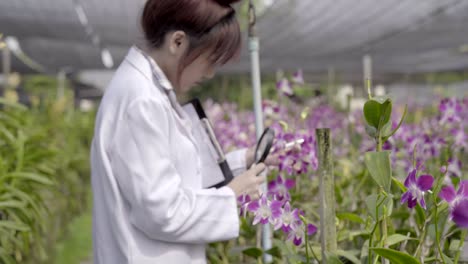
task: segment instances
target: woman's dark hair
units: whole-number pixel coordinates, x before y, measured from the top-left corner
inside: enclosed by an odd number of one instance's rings
[[[211,52],[210,58],[213,64],[225,64],[239,54],[241,43],[241,35],[238,21],[235,16],[235,11],[230,5],[239,0],[148,0],[144,8],[141,19],[141,23],[146,40],[151,48],[158,48],[162,46],[166,34],[172,31],[181,30],[185,32],[189,37],[190,41],[189,48],[180,68],[181,71],[203,53],[208,51]]]

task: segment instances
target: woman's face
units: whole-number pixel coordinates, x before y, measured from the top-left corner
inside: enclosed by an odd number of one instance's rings
[[[180,80],[180,92],[184,93],[188,91],[193,87],[197,85],[206,80],[210,79],[214,76],[215,72],[215,67],[209,59],[209,53],[207,52],[197,58],[183,70]]]

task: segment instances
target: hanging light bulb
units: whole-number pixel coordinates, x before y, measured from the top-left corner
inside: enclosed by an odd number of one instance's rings
[[[112,68],[114,65],[114,63],[112,55],[108,49],[106,48],[102,48],[101,53],[101,58],[103,65],[107,68]]]
[[[17,38],[11,36],[7,36],[5,39],[5,43],[9,50],[21,61],[26,65],[32,69],[33,69],[39,72],[43,72],[45,71],[45,67],[34,60],[22,51],[20,44]]]
[[[14,53],[22,53],[18,39],[15,37],[9,36],[5,38],[5,42],[9,49]]]

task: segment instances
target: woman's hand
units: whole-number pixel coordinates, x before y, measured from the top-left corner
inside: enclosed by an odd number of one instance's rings
[[[264,183],[266,179],[266,176],[258,176],[261,172],[265,170],[266,166],[262,163],[256,164],[242,174],[234,178],[227,186],[231,188],[234,192],[237,197],[244,195],[249,195],[252,200],[257,200],[260,196],[259,189],[260,185]]]
[[[280,158],[279,158],[282,154],[284,157],[288,151],[292,151],[294,153],[299,153],[301,149],[300,145],[293,145],[291,147],[275,151],[271,151],[264,162],[266,166],[278,166],[281,162]],[[246,152],[246,161],[247,167],[249,167],[254,163],[255,155],[255,146],[248,148]]]
[[[280,160],[279,157],[282,153],[283,152],[280,152],[276,153],[271,153],[269,154],[264,162],[265,165],[268,166],[277,166],[280,164]],[[254,162],[254,160],[255,146],[247,149],[246,154],[246,161],[247,167],[250,167]]]

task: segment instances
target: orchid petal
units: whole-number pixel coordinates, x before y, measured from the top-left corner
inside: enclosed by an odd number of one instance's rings
[[[451,202],[454,200],[456,195],[455,192],[454,188],[451,186],[447,186],[442,188],[439,194],[439,197],[446,201],[450,203]],[[459,190],[460,192],[460,189]]]
[[[308,224],[307,227],[307,233],[309,236],[314,234],[315,232],[316,234],[317,228],[316,226],[312,224]]]
[[[463,200],[455,206],[452,212],[452,220],[460,227],[464,228],[468,228],[468,200]]]
[[[281,216],[282,212],[282,202],[278,201],[274,200],[276,201],[272,201],[270,205],[271,213],[272,217],[275,218],[279,218]]]
[[[425,197],[422,197],[419,202],[421,207],[424,209],[426,209],[426,204],[424,198]]]
[[[416,181],[416,169],[413,169],[409,174],[405,181],[404,185],[408,188],[411,184],[411,183],[415,183]]]
[[[248,211],[252,212],[256,212],[259,209],[260,205],[258,200],[256,200],[251,202],[250,202],[247,207]]]
[[[401,199],[400,203],[401,201],[401,205],[402,204],[406,203],[412,196],[410,192],[406,192],[402,195]]]
[[[302,244],[302,237],[295,237],[293,241],[294,245],[299,246]]]
[[[285,183],[284,184],[288,190],[294,187],[295,185],[295,180],[293,179],[286,179]]]
[[[421,175],[417,180],[417,184],[418,188],[422,191],[426,191],[430,189],[432,187],[434,180],[433,176],[429,175]]]
[[[261,216],[260,215],[256,215],[254,219],[252,224],[255,225],[257,225],[261,220]]]
[[[411,198],[413,199],[409,199],[408,202],[408,208],[412,209],[413,208],[417,205],[417,199],[415,198]]]
[[[468,197],[468,180],[464,180],[460,182],[459,188],[457,193],[458,195],[462,195],[464,197]]]

